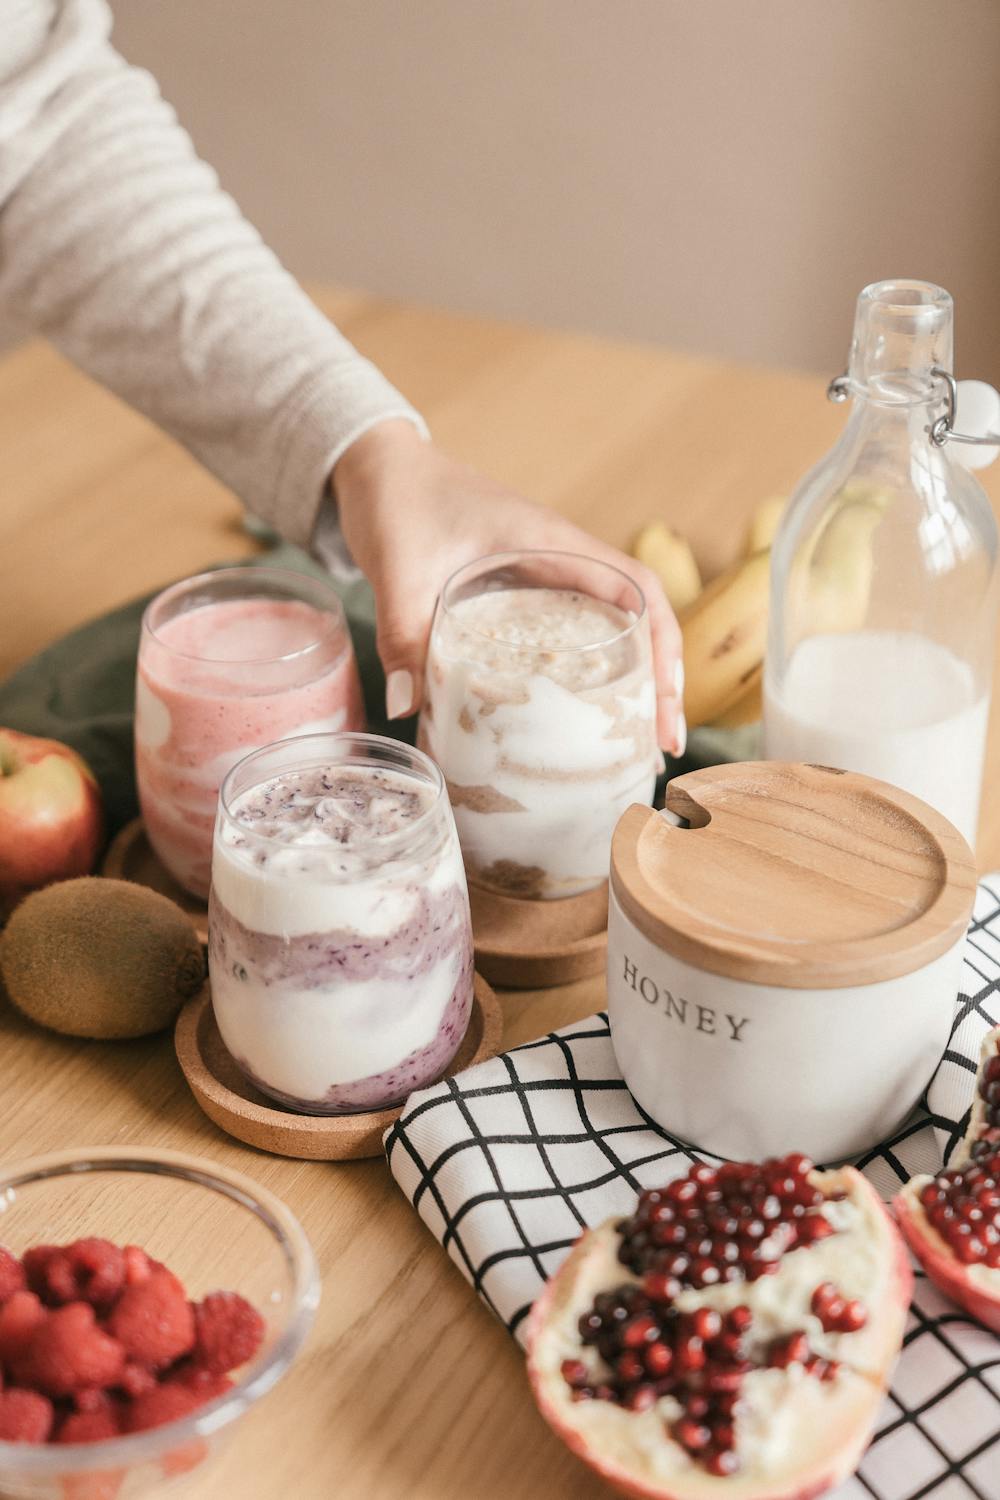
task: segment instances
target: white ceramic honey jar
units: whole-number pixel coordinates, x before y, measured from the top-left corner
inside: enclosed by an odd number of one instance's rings
[[[854,1155],[885,1139],[910,1111],[940,1060],[949,1035],[977,877],[966,841],[946,819],[914,796],[862,775],[816,766],[766,762],[723,765],[682,776],[668,785],[667,805],[683,826],[642,805],[629,808],[617,824],[612,847],[608,949],[608,999],[612,1041],[625,1081],[638,1103],[660,1126],[695,1146],[725,1157],[754,1158],[798,1149],[823,1162]]]

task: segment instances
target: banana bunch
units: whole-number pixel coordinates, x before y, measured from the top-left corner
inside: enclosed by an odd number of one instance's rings
[[[682,628],[685,671],[685,714],[690,728],[705,724],[730,730],[757,722],[761,718],[764,651],[766,645],[770,580],[770,548],[785,507],[784,497],[769,497],[758,506],[751,519],[740,561],[704,587],[688,540],[659,520],[649,523],[636,537],[632,555],[657,572]],[[790,609],[802,633],[845,631],[860,627],[866,615],[872,576],[872,535],[888,504],[888,494],[866,486],[847,486],[807,549],[799,551],[790,581]]]

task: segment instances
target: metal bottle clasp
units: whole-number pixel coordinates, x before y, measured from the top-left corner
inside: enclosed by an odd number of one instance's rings
[[[954,423],[957,406],[957,382],[951,373],[940,367],[932,367],[931,375],[943,383],[944,413],[933,422],[928,430],[930,441],[941,448],[949,441],[972,445],[993,446],[1000,444],[1000,433],[990,433],[982,435],[963,434],[955,430]],[[827,398],[834,403],[844,403],[857,391],[846,372],[830,380],[827,390]]]

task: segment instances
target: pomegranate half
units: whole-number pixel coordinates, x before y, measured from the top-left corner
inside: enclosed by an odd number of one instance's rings
[[[641,1194],[632,1218],[608,1221],[583,1235],[533,1307],[527,1334],[529,1379],[543,1416],[576,1454],[625,1494],[659,1500],[727,1494],[740,1500],[803,1500],[820,1494],[853,1472],[867,1443],[902,1338],[913,1278],[904,1244],[873,1187],[852,1167],[820,1173],[801,1154],[756,1164],[694,1165],[685,1177]]]
[[[923,1175],[912,1178],[892,1203],[903,1235],[931,1280],[960,1306],[994,1332],[1000,1333],[1000,1027],[993,1028],[984,1038],[968,1132],[950,1167],[934,1177]]]

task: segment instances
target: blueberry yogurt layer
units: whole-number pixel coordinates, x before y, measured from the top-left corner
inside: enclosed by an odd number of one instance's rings
[[[467,1030],[472,998],[473,962],[468,898],[463,866],[447,796],[440,787],[402,770],[370,762],[290,769],[239,792],[219,814],[213,857],[209,928],[209,961],[214,1010],[225,1046],[249,1078],[263,1091],[295,1110],[322,1115],[389,1106],[443,1074]]]

